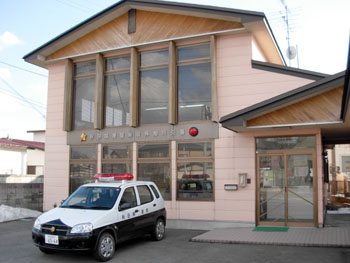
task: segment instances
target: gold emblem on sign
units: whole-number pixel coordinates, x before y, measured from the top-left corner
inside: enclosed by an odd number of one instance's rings
[[[83,142],[84,141],[86,141],[87,137],[88,136],[84,133],[83,132],[80,136],[80,140]]]
[[[51,227],[51,232],[54,233],[55,231],[56,230],[54,226]]]

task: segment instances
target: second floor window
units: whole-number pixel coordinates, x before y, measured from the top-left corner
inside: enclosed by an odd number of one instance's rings
[[[130,55],[106,59],[105,66],[105,73],[106,71],[105,80],[105,127],[121,126],[125,126],[130,124],[130,61]]]
[[[160,51],[144,52],[140,54],[140,65],[141,69],[140,74],[140,94],[141,100],[140,115],[140,124],[164,123],[168,123],[168,109],[169,83],[168,60],[168,50],[164,50]]]
[[[210,45],[208,44],[201,45],[180,47],[177,49],[178,79],[178,122],[201,120],[211,120],[212,110],[212,96],[211,77]]]
[[[75,63],[74,66],[74,115],[74,129],[93,128],[94,124],[94,111],[95,97],[94,93],[95,85],[96,61],[89,61],[87,62]]]

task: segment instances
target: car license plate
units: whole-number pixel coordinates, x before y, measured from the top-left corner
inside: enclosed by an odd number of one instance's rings
[[[45,243],[48,244],[59,245],[59,239],[57,235],[45,235]]]

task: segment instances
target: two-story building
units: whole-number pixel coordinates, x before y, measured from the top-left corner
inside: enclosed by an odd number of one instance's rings
[[[25,56],[26,61],[49,70],[47,113],[44,210],[48,210],[65,198],[81,184],[92,181],[94,173],[132,173],[137,180],[152,180],[158,185],[166,202],[168,217],[174,225],[183,227],[208,228],[223,225],[259,225],[318,226],[323,224],[324,195],[323,151],[326,137],[330,143],[341,131],[342,138],[349,137],[349,117],[345,115],[348,109],[348,90],[344,72],[332,76],[287,67],[264,13],[161,1],[123,0],[65,32]]]

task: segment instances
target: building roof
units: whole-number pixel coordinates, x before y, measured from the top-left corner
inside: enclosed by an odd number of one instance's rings
[[[24,148],[31,149],[45,150],[45,143],[39,142],[22,140],[7,138],[0,138],[0,146],[7,147],[20,147]]]
[[[236,131],[244,125],[246,119],[252,118],[271,111],[272,110],[279,108],[284,105],[289,105],[294,102],[299,101],[304,98],[306,98],[320,93],[343,84],[344,83],[345,71],[338,73],[298,88],[274,97],[243,109],[229,114],[224,116],[220,119],[220,123],[225,127],[231,130],[234,126],[238,128]]]
[[[28,130],[27,133],[39,133],[46,132],[46,130]]]
[[[349,50],[347,60],[347,69],[342,72],[319,79],[314,82],[272,98],[224,116],[219,120],[223,127],[237,132],[255,129],[291,128],[294,126],[307,128],[309,127],[320,128],[322,133],[322,140],[324,144],[350,143],[350,106],[349,102],[350,92],[350,41],[349,43]],[[322,121],[322,117],[318,122],[317,111],[307,112],[313,122],[288,123],[282,124],[271,125],[263,123],[269,123],[268,114],[290,107],[290,105],[298,105],[298,102],[308,102],[308,99],[315,98],[324,94],[330,94],[326,91],[336,90],[342,89],[340,96],[341,106],[340,104],[333,108],[335,120],[327,121]],[[264,70],[271,70],[270,66],[254,62],[256,64]],[[256,120],[260,117],[260,124],[257,126],[251,125],[251,120]],[[272,67],[272,71],[276,72],[281,70],[280,65],[276,68]],[[332,110],[324,108],[323,112],[332,112]],[[319,105],[322,107],[327,107],[327,105]],[[312,73],[310,76],[318,76]],[[333,100],[329,97],[328,101]],[[304,72],[295,72],[299,74]],[[336,104],[338,102],[331,101]]]
[[[258,42],[263,41],[268,50],[274,50],[274,60],[282,64],[286,64],[264,13],[211,6],[162,1],[156,0],[122,0],[98,13],[63,33],[34,50],[23,57],[26,61],[40,66],[45,67],[46,59],[49,55],[109,22],[127,12],[131,9],[137,9],[158,12],[210,18],[222,20],[233,21],[242,23],[247,31],[258,33],[255,37]],[[266,41],[267,37],[270,41]],[[263,37],[265,40],[261,40]]]
[[[326,74],[307,70],[281,65],[274,64],[272,63],[253,60],[252,61],[252,68],[283,74],[312,80],[320,80],[329,76],[329,74]]]

